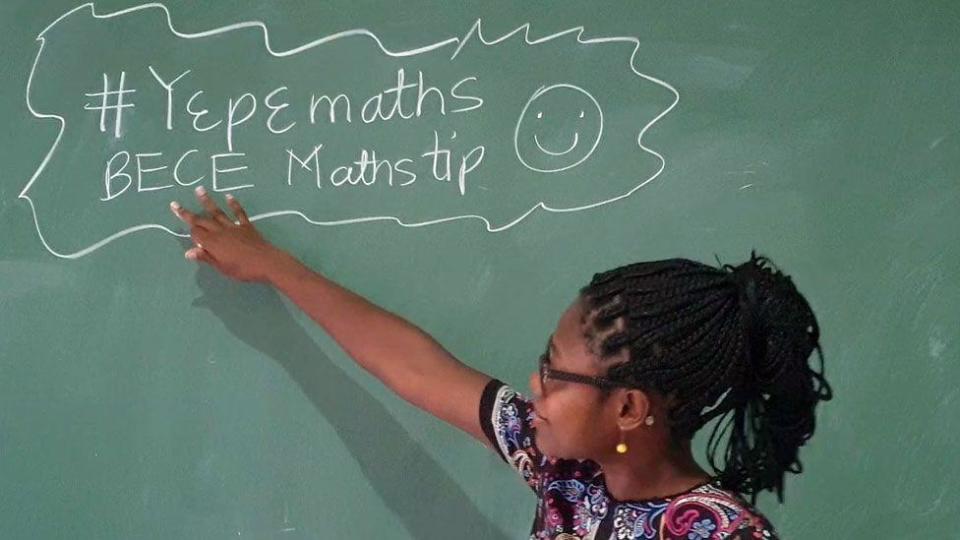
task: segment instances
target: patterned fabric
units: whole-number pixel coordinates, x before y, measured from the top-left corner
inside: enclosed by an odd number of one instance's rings
[[[639,501],[615,501],[607,492],[603,474],[598,464],[589,460],[568,460],[551,458],[543,455],[536,446],[535,431],[530,424],[533,414],[532,405],[513,389],[494,379],[484,390],[480,406],[481,424],[488,438],[503,459],[519,472],[525,482],[538,496],[537,510],[530,534],[530,540],[618,540],[635,539],[654,540],[749,540],[778,538],[769,522],[746,502],[733,493],[721,489],[713,483],[703,484],[677,496]]]

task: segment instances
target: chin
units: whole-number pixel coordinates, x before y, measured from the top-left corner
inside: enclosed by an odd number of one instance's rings
[[[538,440],[537,444],[540,451],[543,455],[549,458],[562,459],[568,460],[569,459],[580,459],[573,456],[574,452],[565,451],[563,448],[555,448],[550,442],[545,443]]]
[[[536,438],[536,445],[540,452],[544,455],[550,457],[558,457],[556,454],[555,449],[551,443],[548,438],[542,437],[538,430]]]
[[[536,430],[536,443],[538,448],[543,455],[552,458],[570,460],[588,459],[583,456],[583,449],[573,448],[567,445],[560,444],[548,435],[545,436],[542,430]]]

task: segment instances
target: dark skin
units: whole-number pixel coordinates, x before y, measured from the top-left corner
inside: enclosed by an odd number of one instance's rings
[[[641,500],[683,492],[710,479],[710,475],[700,467],[692,456],[689,440],[682,443],[673,442],[665,421],[667,414],[665,400],[656,394],[637,389],[618,388],[605,395],[601,389],[586,384],[548,379],[544,389],[538,373],[534,371],[529,382],[533,393],[536,415],[537,445],[546,455],[570,459],[591,459],[603,468],[608,491],[617,500]],[[578,297],[562,315],[552,337],[549,358],[550,367],[567,372],[596,376],[605,375],[609,366],[626,360],[625,356],[602,361],[590,348],[585,334],[583,301]],[[615,447],[621,440],[627,444],[629,450],[624,454],[617,453]],[[653,416],[652,426],[645,422],[647,416]]]
[[[176,216],[190,226],[194,246],[184,254],[188,259],[205,263],[234,280],[268,283],[281,291],[335,339],[356,362],[407,401],[488,444],[477,415],[480,397],[491,377],[458,361],[422,330],[307,267],[263,238],[239,202],[228,195],[227,203],[233,216],[228,216],[202,188],[197,190],[197,199],[206,212],[196,214],[172,202],[171,208]],[[690,441],[673,442],[666,424],[667,408],[663,396],[637,389],[615,388],[608,394],[590,385],[548,379],[544,389],[535,368],[530,381],[536,415],[537,445],[548,457],[594,460],[602,467],[608,492],[619,501],[650,499],[683,492],[710,479],[691,454]],[[551,338],[549,365],[555,369],[590,376],[604,375],[610,364],[626,361],[626,357],[602,360],[587,345],[582,299],[577,298],[562,315]],[[614,450],[621,440],[629,446],[625,455]],[[644,421],[652,415],[653,424]]]

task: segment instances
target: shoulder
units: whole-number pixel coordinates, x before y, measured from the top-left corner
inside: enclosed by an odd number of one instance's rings
[[[734,540],[774,539],[778,538],[769,520],[754,507],[732,492],[721,489],[711,483],[672,499],[666,508],[661,521],[661,538],[724,538]]]
[[[490,444],[502,458],[521,474],[528,485],[537,492],[545,482],[553,489],[559,490],[569,495],[574,488],[586,489],[587,483],[595,477],[599,469],[592,461],[559,459],[545,456],[536,445],[536,431],[531,422],[533,418],[532,403],[514,388],[495,379],[489,382],[482,395],[480,406],[480,420],[481,426]]]
[[[485,388],[482,394],[480,404],[480,416],[481,426],[491,443],[502,447],[505,443],[504,438],[516,438],[522,435],[529,435],[530,429],[529,424],[532,419],[532,405],[527,399],[513,388],[496,379],[492,379]]]
[[[533,417],[532,404],[513,388],[493,378],[486,386],[481,397],[479,412],[480,425],[491,446],[503,460],[512,466],[532,489],[536,490],[540,480],[540,471],[545,458],[536,446],[535,433],[531,423]]]

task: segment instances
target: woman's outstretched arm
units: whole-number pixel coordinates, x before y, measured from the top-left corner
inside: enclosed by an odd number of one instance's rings
[[[490,377],[460,362],[424,331],[402,318],[378,306],[307,267],[291,255],[264,239],[249,220],[242,206],[230,195],[226,200],[237,220],[231,220],[201,187],[196,194],[206,211],[206,215],[197,215],[172,202],[171,207],[175,214],[191,227],[191,237],[196,245],[185,253],[188,259],[205,262],[232,279],[267,283],[277,288],[319,325],[360,365],[405,400],[468,433],[482,442],[488,443],[479,423],[478,413],[481,394]]]

